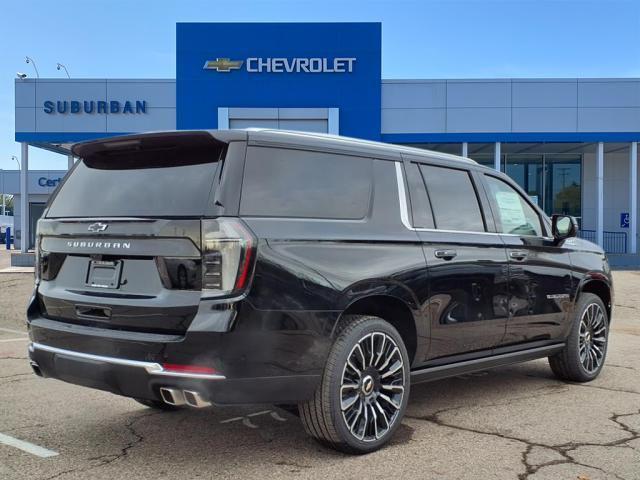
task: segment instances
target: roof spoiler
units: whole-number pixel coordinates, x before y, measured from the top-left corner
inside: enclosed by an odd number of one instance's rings
[[[143,150],[160,150],[176,148],[205,148],[209,146],[214,147],[235,140],[246,140],[247,136],[246,132],[236,131],[199,130],[197,131],[167,131],[128,135],[104,138],[74,144],[70,149],[74,156],[85,158],[94,155],[131,152]]]

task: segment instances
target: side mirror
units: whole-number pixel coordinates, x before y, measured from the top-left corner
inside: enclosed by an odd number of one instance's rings
[[[577,220],[574,217],[566,215],[554,214],[552,217],[552,233],[555,240],[560,241],[568,238],[577,236],[578,228]]]

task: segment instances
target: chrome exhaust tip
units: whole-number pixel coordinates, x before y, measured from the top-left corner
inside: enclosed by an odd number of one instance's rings
[[[170,388],[164,387],[160,387],[160,394],[164,402],[170,405],[175,406],[180,406],[185,405],[185,397],[181,390]]]
[[[44,376],[41,371],[39,366],[35,361],[31,360],[30,361],[30,365],[33,371],[37,376],[42,377]]]
[[[203,408],[211,406],[211,402],[205,400],[199,392],[184,390],[183,394],[186,404],[192,407],[197,408]]]

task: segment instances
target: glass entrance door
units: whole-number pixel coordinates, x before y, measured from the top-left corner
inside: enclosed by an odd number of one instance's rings
[[[29,249],[33,249],[35,246],[35,238],[37,222],[41,217],[44,212],[46,205],[45,203],[29,203],[29,242]]]

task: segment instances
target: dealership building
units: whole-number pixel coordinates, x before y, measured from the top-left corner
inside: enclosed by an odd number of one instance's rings
[[[15,79],[15,140],[21,143],[21,172],[7,175],[8,193],[16,193],[15,210],[16,242],[24,251],[34,245],[34,226],[49,195],[66,172],[28,172],[29,149],[42,148],[69,156],[69,166],[74,165],[69,149],[73,142],[136,132],[182,129],[220,129],[258,127],[329,133],[407,145],[466,156],[510,175],[545,212],[570,214],[580,218],[580,235],[601,245],[610,253],[637,254],[638,170],[637,166],[640,135],[640,78],[452,79],[381,79],[382,24],[376,23],[178,23],[177,28],[176,79]],[[640,257],[624,256],[629,261]]]

